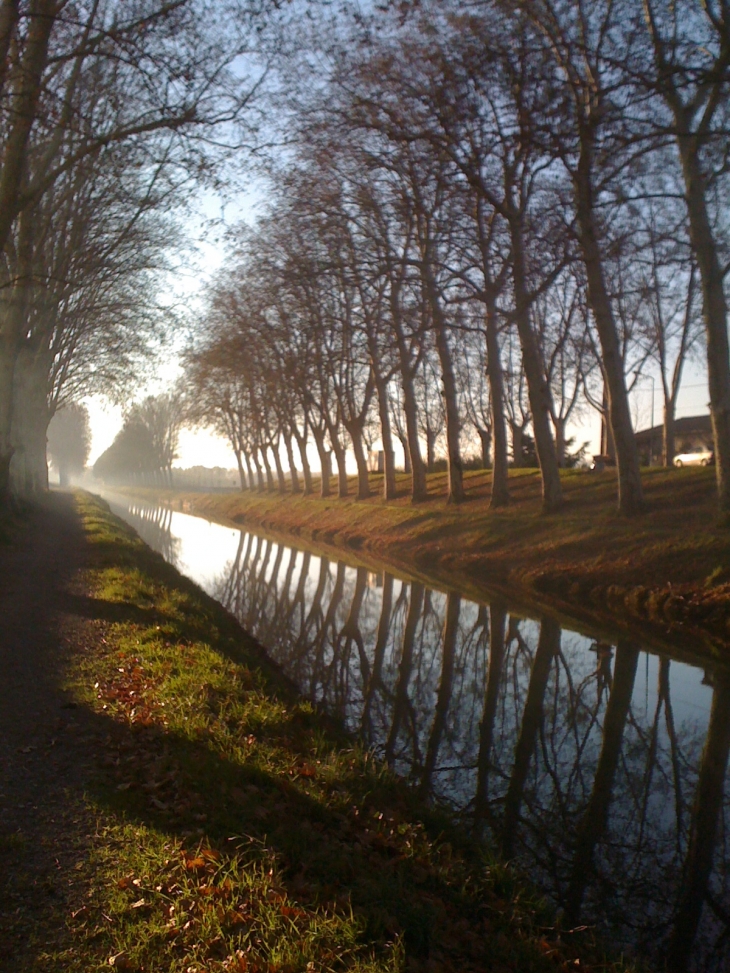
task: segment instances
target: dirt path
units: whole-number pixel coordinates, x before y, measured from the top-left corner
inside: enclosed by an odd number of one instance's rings
[[[65,697],[61,684],[70,645],[76,650],[95,635],[91,623],[74,612],[85,553],[85,542],[71,495],[52,494],[31,514],[12,547],[0,546],[0,669],[3,691],[0,700],[0,971],[44,970],[40,956],[46,947],[63,941],[67,918],[83,894],[85,854],[94,825],[82,799],[94,763],[95,737],[90,721]]]

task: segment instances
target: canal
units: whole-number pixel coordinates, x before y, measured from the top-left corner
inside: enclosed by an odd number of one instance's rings
[[[725,779],[730,736],[730,666],[699,667],[677,660],[671,648],[645,647],[640,639],[591,634],[538,609],[532,614],[501,599],[470,600],[461,594],[353,564],[280,543],[256,533],[215,524],[198,517],[109,494],[109,505],[152,547],[231,611],[305,694],[338,718],[428,799],[449,804],[466,828],[477,830],[524,869],[574,925],[594,925],[612,946],[646,958],[655,968],[719,973],[730,968],[730,870],[728,866],[730,802]]]

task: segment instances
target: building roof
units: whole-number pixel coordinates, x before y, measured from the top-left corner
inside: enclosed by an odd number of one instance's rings
[[[712,427],[710,414],[677,418],[674,425],[675,437],[697,433],[712,435]],[[658,425],[651,428],[636,432],[635,437],[637,444],[654,441],[655,437],[661,437],[663,433],[663,425]]]

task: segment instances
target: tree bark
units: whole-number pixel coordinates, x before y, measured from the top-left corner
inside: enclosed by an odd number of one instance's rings
[[[510,422],[512,443],[513,463],[513,468],[522,468],[524,464],[523,447],[524,449],[524,427],[516,422]]]
[[[325,432],[312,426],[312,431],[320,460],[321,470],[321,481],[320,496],[324,498],[331,496],[330,474],[330,455],[325,446]]]
[[[251,455],[251,461],[255,469],[257,481],[257,492],[264,492],[265,486],[261,468],[257,455],[257,449],[253,448]]]
[[[374,364],[371,364],[374,376],[381,430],[381,437],[383,446],[384,462],[383,498],[386,500],[395,499],[396,493],[395,457],[393,447],[393,437],[387,391],[387,384]]]
[[[367,499],[371,494],[369,483],[369,476],[362,435],[362,424],[356,422],[348,425],[347,429],[351,439],[358,472],[358,484],[357,499]]]
[[[242,450],[242,457],[244,465],[248,487],[247,487],[252,493],[255,487],[254,480],[254,475],[251,462],[250,461],[249,456],[246,452]]]
[[[463,466],[460,451],[460,438],[461,426],[458,408],[456,383],[451,353],[445,328],[445,321],[437,327],[436,344],[441,367],[446,420],[447,455],[448,467],[448,502],[461,503],[465,498],[463,482]]]
[[[618,473],[618,504],[620,513],[631,516],[640,513],[643,507],[643,495],[638,456],[630,412],[618,332],[606,283],[595,218],[594,193],[592,179],[592,148],[590,132],[583,130],[581,134],[580,156],[574,180],[577,213],[580,230],[579,237],[587,277],[589,301],[601,344],[609,420],[615,448]]]
[[[662,441],[662,464],[666,467],[672,467],[675,453],[675,426],[674,403],[665,403],[663,420]],[[650,454],[652,444],[650,442]]]
[[[269,493],[274,491],[274,482],[272,469],[267,455],[268,451],[267,447],[263,446],[259,449],[262,465],[265,471],[266,479],[266,489]]]
[[[274,460],[276,470],[278,486],[278,490],[280,494],[284,495],[287,491],[286,479],[280,457],[277,444],[276,446],[272,445],[271,450]]]
[[[481,448],[481,461],[483,470],[489,469],[491,458],[491,446],[492,438],[491,431],[482,427],[477,427],[477,432],[480,440]]]
[[[730,519],[730,348],[728,340],[728,307],[724,289],[724,279],[706,201],[707,189],[698,154],[699,148],[696,137],[684,133],[677,138],[683,173],[691,239],[699,267],[702,287],[703,313],[707,345],[708,379],[715,454],[715,466],[719,509],[722,516]],[[678,117],[680,131],[686,127]]]
[[[241,451],[239,450],[235,450],[235,456],[236,458],[239,476],[240,489],[243,493],[247,489],[248,485],[244,469]]]
[[[18,237],[16,266],[14,278],[0,294],[1,301],[0,306],[0,511],[9,504],[11,493],[11,479],[10,468],[14,448],[12,432],[15,385],[15,369],[21,346],[21,338],[27,319],[27,311],[30,300],[33,263],[33,239],[34,223],[27,212],[20,222]]]
[[[485,225],[485,200],[480,194],[477,199],[477,225],[485,286],[485,335],[487,356],[486,369],[490,392],[493,439],[492,480],[490,509],[496,509],[509,505],[508,467],[508,448],[507,427],[504,408],[504,379],[501,361],[496,294],[497,289],[494,284],[490,256],[489,234]]]
[[[296,440],[302,466],[302,471],[304,483],[304,487],[303,492],[305,496],[313,494],[313,488],[311,470],[306,452],[306,427],[304,432],[301,434],[295,424],[292,429]]]
[[[295,495],[301,493],[301,486],[299,482],[298,472],[295,464],[292,441],[291,435],[285,435],[285,445],[289,467],[291,483],[291,492]]]
[[[11,490],[16,496],[34,497],[48,489],[47,452],[47,430],[50,419],[47,400],[48,365],[44,356],[37,353],[30,347],[22,347],[18,355],[14,371],[13,392],[13,413],[11,431],[13,455],[10,467]]]
[[[18,196],[25,170],[27,147],[32,127],[35,120],[42,87],[42,77],[47,63],[49,42],[59,8],[58,0],[36,0],[31,5],[28,19],[29,25],[23,58],[19,73],[20,81],[16,92],[10,103],[10,115],[13,121],[6,142],[0,177],[0,252],[4,251],[18,212]]]
[[[555,430],[555,446],[559,468],[565,468],[567,459],[566,452],[567,451],[565,429],[565,420],[561,417],[553,416],[553,423]]]
[[[436,440],[436,431],[429,427],[425,430],[426,450],[426,469],[427,473],[433,473],[435,470],[436,456],[435,452]]]
[[[346,465],[346,452],[344,448],[341,444],[338,437],[334,437],[333,442],[333,449],[335,456],[338,472],[338,497],[343,498],[347,497],[349,493]]]
[[[410,462],[412,481],[412,502],[419,502],[427,498],[426,473],[419,446],[416,398],[413,383],[413,371],[410,355],[400,317],[399,297],[395,288],[391,287],[391,295],[390,299],[392,324],[396,337],[399,359],[404,414],[406,422],[407,452]]]
[[[550,427],[552,408],[550,388],[545,377],[541,353],[530,319],[530,301],[527,287],[522,232],[522,213],[514,213],[510,220],[510,231],[512,246],[512,263],[515,298],[515,315],[527,385],[537,455],[541,473],[543,508],[546,512],[558,510],[563,502],[557,451]]]
[[[15,364],[15,342],[0,338],[0,512],[8,507],[10,500],[10,467],[13,451],[11,425],[12,421],[13,392]]]

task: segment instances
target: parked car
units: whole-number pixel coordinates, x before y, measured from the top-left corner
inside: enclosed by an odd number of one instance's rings
[[[714,451],[699,447],[689,452],[679,454],[674,457],[673,463],[675,467],[680,468],[686,466],[701,466],[705,467],[714,463]]]

